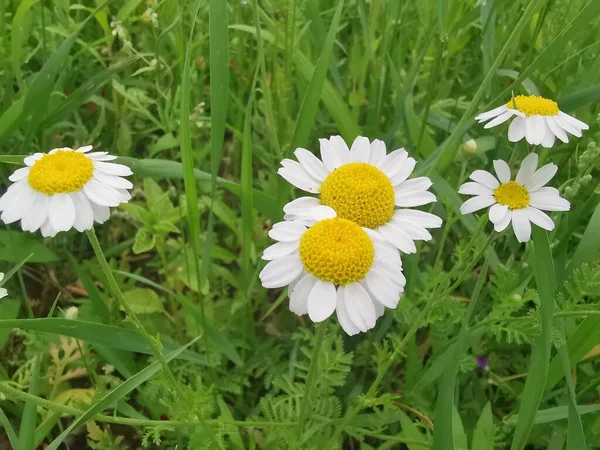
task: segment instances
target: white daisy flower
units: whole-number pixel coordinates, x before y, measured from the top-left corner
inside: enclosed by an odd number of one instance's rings
[[[1,299],[7,296],[8,294],[7,290],[4,288],[0,287],[0,299]],[[1,273],[0,271],[0,283],[4,278],[4,273]]]
[[[48,153],[37,153],[24,159],[25,167],[16,170],[9,178],[13,183],[0,199],[1,219],[6,225],[20,220],[22,230],[33,232],[40,229],[43,236],[52,237],[61,231],[67,231],[73,228],[81,232],[92,228],[94,221],[101,224],[108,220],[110,214],[109,207],[115,207],[130,200],[131,196],[128,190],[132,188],[132,183],[122,177],[132,175],[130,168],[124,165],[108,162],[117,158],[105,152],[90,152],[93,146],[86,146],[75,150],[68,148],[53,149]]]
[[[433,185],[428,177],[409,178],[417,162],[402,148],[387,154],[385,143],[377,139],[371,142],[365,137],[358,136],[350,149],[341,137],[335,135],[329,139],[320,139],[321,160],[306,149],[298,148],[295,152],[298,162],[288,159],[283,160],[278,173],[293,185],[309,193],[319,194],[319,198],[313,197],[301,197],[284,206],[285,220],[304,220],[311,217],[313,208],[320,205],[330,206],[336,213],[338,217],[352,221],[363,227],[371,229],[405,253],[416,253],[415,241],[433,239],[427,228],[439,228],[443,221],[433,214],[409,208],[428,204],[436,201],[435,195],[427,190]],[[305,224],[310,225],[309,219]]]
[[[317,221],[310,228],[300,221],[286,221],[275,224],[268,235],[278,242],[265,249],[262,259],[270,261],[259,274],[263,286],[267,288],[280,288],[289,285],[290,310],[298,315],[308,314],[312,322],[322,322],[336,312],[341,326],[349,336],[372,329],[386,307],[395,309],[406,282],[402,269],[400,255],[396,249],[372,230],[362,228],[352,221],[337,217],[330,207],[320,206],[314,209]]]
[[[564,143],[568,143],[568,133],[578,137],[582,137],[582,130],[588,130],[589,126],[583,122],[559,110],[558,105],[555,101],[541,97],[532,95],[526,96],[520,95],[513,98],[506,104],[474,117],[480,123],[490,121],[483,128],[488,129],[501,124],[516,116],[509,126],[508,137],[511,142],[517,142],[525,137],[528,143],[532,145],[541,145],[547,148],[551,148],[557,138]]]
[[[552,163],[545,165],[537,170],[538,154],[531,153],[522,162],[519,170],[514,181],[511,180],[511,174],[508,164],[501,160],[495,160],[493,164],[497,178],[485,170],[476,170],[470,176],[471,181],[460,186],[459,193],[474,196],[465,202],[460,208],[461,214],[468,214],[490,206],[489,215],[490,220],[494,225],[494,229],[499,232],[507,228],[511,222],[517,240],[522,243],[529,241],[531,233],[531,222],[548,231],[554,230],[555,225],[551,218],[542,211],[568,211],[570,207],[570,202],[561,197],[557,188],[544,186],[557,174],[558,167]]]

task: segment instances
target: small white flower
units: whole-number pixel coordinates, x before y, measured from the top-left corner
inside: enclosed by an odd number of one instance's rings
[[[509,165],[504,161],[496,159],[493,163],[497,177],[484,170],[476,170],[470,176],[471,181],[460,186],[459,193],[474,196],[461,205],[460,210],[462,214],[468,214],[490,206],[489,217],[497,232],[503,231],[512,223],[514,233],[518,241],[522,243],[529,241],[531,233],[531,222],[544,229],[550,231],[554,229],[555,225],[551,218],[542,211],[569,211],[570,203],[560,196],[559,192],[556,188],[544,186],[557,174],[558,167],[551,162],[537,170],[538,154],[531,153],[522,162],[519,170],[514,181],[512,181]]]
[[[551,148],[557,138],[564,143],[569,142],[567,132],[577,137],[582,137],[582,130],[588,130],[589,126],[583,122],[559,110],[557,103],[549,99],[532,95],[528,96],[519,95],[513,98],[506,104],[474,117],[480,123],[486,122],[491,119],[483,128],[488,129],[501,124],[516,116],[509,126],[508,137],[511,142],[517,142],[525,137],[528,143],[532,145],[541,145],[547,148]]]
[[[78,316],[79,310],[77,307],[73,306],[70,306],[65,312],[65,318],[68,320],[76,320]]]
[[[1,299],[7,296],[8,294],[7,290],[4,288],[0,287],[0,299]],[[0,271],[0,283],[4,278],[4,273],[1,273]]]
[[[433,185],[428,177],[409,178],[417,162],[402,148],[387,154],[385,143],[379,140],[369,141],[366,137],[358,136],[350,149],[339,135],[327,139],[320,139],[321,160],[308,150],[301,148],[294,150],[298,161],[283,159],[278,173],[293,185],[309,193],[319,194],[319,198],[313,197],[301,197],[284,206],[285,220],[304,220],[312,214],[311,209],[320,205],[330,206],[338,217],[352,221],[362,227],[369,228],[407,255],[416,252],[415,241],[433,239],[427,228],[439,228],[443,221],[433,214],[409,208],[429,204],[436,201],[435,195],[427,190]]]
[[[118,158],[105,152],[90,152],[93,146],[86,146],[75,150],[68,148],[53,149],[48,153],[37,153],[24,159],[25,167],[16,170],[9,178],[13,183],[0,198],[0,218],[6,225],[21,220],[21,228],[25,231],[36,232],[39,228],[43,236],[52,237],[61,231],[67,231],[74,228],[80,232],[91,229],[94,221],[101,224],[108,220],[110,213],[109,207],[115,207],[130,200],[131,196],[128,190],[132,188],[132,183],[123,177],[133,174],[128,166],[109,162]]]
[[[308,314],[312,322],[322,322],[336,312],[341,326],[349,336],[372,329],[384,311],[384,307],[395,309],[406,284],[399,252],[377,234],[348,220],[336,217],[334,211],[326,206],[319,206],[313,209],[316,221],[310,229],[301,221],[286,221],[275,224],[268,235],[278,242],[265,249],[262,259],[270,261],[259,274],[263,287],[274,288],[289,286],[290,310],[298,315]]]
[[[114,371],[115,370],[114,366],[108,364],[101,367],[105,375],[111,375]]]

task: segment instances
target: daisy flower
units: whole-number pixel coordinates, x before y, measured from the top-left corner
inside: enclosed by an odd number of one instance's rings
[[[9,178],[13,183],[0,199],[1,220],[7,224],[21,220],[21,228],[25,231],[34,232],[39,229],[44,237],[52,237],[61,231],[67,231],[73,228],[81,232],[92,228],[94,221],[101,224],[109,218],[110,213],[109,208],[128,202],[131,196],[127,189],[132,189],[132,183],[122,177],[133,174],[128,166],[108,162],[117,158],[105,152],[90,152],[93,146],[85,146],[76,150],[69,148],[56,148],[47,153],[36,153],[23,159],[26,166],[16,170]]]
[[[488,129],[501,124],[516,116],[509,126],[508,137],[511,142],[517,142],[525,137],[528,143],[532,145],[541,145],[547,148],[551,148],[557,138],[564,143],[568,143],[568,133],[578,137],[582,137],[582,130],[588,130],[589,126],[583,122],[559,110],[558,105],[555,101],[541,97],[532,95],[526,96],[520,95],[513,98],[506,104],[474,117],[480,123],[487,122],[483,128]]]
[[[7,296],[8,294],[7,290],[4,288],[0,287],[0,299],[1,299]],[[0,281],[1,283],[4,278],[4,273],[1,273],[0,271]]]
[[[497,232],[503,231],[511,222],[517,240],[522,243],[529,241],[531,233],[531,222],[544,229],[550,231],[554,229],[555,225],[551,218],[542,211],[569,211],[570,203],[560,196],[559,192],[556,188],[544,186],[557,174],[558,167],[554,163],[547,164],[537,170],[538,154],[532,153],[523,160],[515,179],[511,181],[511,174],[508,164],[501,160],[495,160],[493,164],[497,177],[484,170],[476,170],[470,176],[471,181],[460,186],[459,193],[474,196],[462,204],[460,210],[462,214],[468,214],[490,206],[489,217]]]
[[[398,251],[378,234],[349,220],[337,217],[332,209],[321,205],[314,210],[319,212],[312,226],[308,227],[301,221],[286,221],[275,224],[268,235],[278,242],[265,249],[262,259],[270,261],[258,275],[265,288],[280,288],[289,285],[290,310],[298,315],[308,314],[312,322],[323,322],[335,312],[344,331],[350,336],[374,328],[377,318],[384,313],[384,307],[395,308],[406,283],[402,270],[402,264]]]
[[[301,197],[284,206],[285,220],[302,220],[312,215],[311,210],[320,205],[330,206],[338,217],[352,221],[362,227],[374,230],[376,235],[383,237],[401,251],[408,254],[416,252],[415,241],[432,239],[427,228],[439,228],[443,221],[433,214],[409,208],[436,202],[436,196],[427,190],[433,185],[428,177],[409,178],[417,162],[402,148],[387,154],[384,142],[377,140],[370,142],[367,138],[358,136],[350,149],[341,137],[334,136],[329,139],[320,139],[321,160],[306,149],[298,148],[295,152],[298,162],[284,158],[277,173],[297,188],[313,194],[319,194],[319,197]]]

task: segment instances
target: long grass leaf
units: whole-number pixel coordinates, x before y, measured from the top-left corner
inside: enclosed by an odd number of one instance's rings
[[[37,405],[32,402],[27,402],[25,406],[22,414],[19,432],[19,439],[22,450],[35,450],[34,442],[37,421]],[[40,373],[42,357],[42,354],[35,356],[28,393],[34,396],[37,396],[40,388]]]
[[[521,399],[519,413],[511,446],[511,450],[522,450],[526,444],[539,406],[542,399],[549,366],[551,347],[553,315],[555,308],[555,297],[556,283],[554,273],[554,265],[547,234],[544,230],[534,226],[533,231],[533,270],[541,305],[542,333],[534,340],[530,367]]]
[[[3,427],[8,438],[12,446],[13,450],[21,450],[21,445],[19,440],[8,418],[0,406],[0,423]]]
[[[536,425],[545,424],[567,419],[569,413],[568,406],[560,406],[537,411],[533,424]],[[577,406],[578,415],[582,415],[600,412],[600,404],[595,404],[591,405],[583,405]],[[517,416],[513,416],[505,419],[506,424],[514,426],[517,421]]]
[[[66,437],[78,427],[93,419],[93,417],[100,413],[105,409],[115,403],[129,393],[156,374],[162,367],[160,361],[156,361],[122,383],[117,387],[108,393],[99,401],[93,405],[80,416],[47,447],[46,450],[56,450]],[[193,341],[169,354],[164,357],[167,363],[175,358],[196,341],[199,337]]]

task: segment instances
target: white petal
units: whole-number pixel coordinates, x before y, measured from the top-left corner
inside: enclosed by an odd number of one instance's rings
[[[11,174],[8,178],[10,181],[15,182],[19,181],[23,179],[28,176],[30,169],[30,167],[21,167]]]
[[[354,141],[351,147],[350,152],[350,161],[355,162],[360,162],[367,163],[370,158],[370,143],[368,138],[362,136],[358,136]]]
[[[286,242],[299,240],[306,231],[306,227],[300,223],[294,222],[280,222],[273,225],[272,229],[269,231],[268,235],[273,239],[277,241],[284,241]]]
[[[58,232],[70,230],[73,226],[76,215],[75,207],[71,197],[67,194],[55,194],[50,199],[48,217],[51,227]]]
[[[360,329],[354,325],[350,317],[346,307],[346,303],[343,296],[344,296],[345,289],[341,287],[337,289],[337,299],[336,312],[338,320],[344,332],[350,336],[360,333]]]
[[[104,161],[102,162],[112,161],[116,160],[118,157],[114,155],[111,155],[106,152],[91,152],[93,153],[88,153],[86,156],[95,161]]]
[[[545,125],[545,133],[543,138],[541,144],[544,148],[552,148],[555,142],[555,136],[554,134],[547,124],[546,122]]]
[[[561,111],[559,113],[559,117],[568,123],[573,127],[583,130],[588,130],[589,126],[585,123],[579,120],[572,116]]]
[[[467,182],[460,186],[458,193],[466,195],[481,195],[488,196],[493,195],[493,190],[488,187],[476,182]]]
[[[348,146],[342,137],[338,135],[330,136],[330,141],[342,161],[343,164],[349,162],[349,150]]]
[[[101,224],[105,223],[110,217],[110,211],[109,207],[99,205],[93,202],[90,202],[93,212],[95,222]]]
[[[312,209],[311,212],[312,218],[316,221],[327,219],[336,218],[336,212],[330,207],[325,205],[321,205]]]
[[[410,172],[406,175],[406,180],[414,168],[411,168],[409,163],[407,166],[408,160],[408,153],[402,148],[393,151],[384,158],[379,164],[378,168],[384,172],[392,180],[399,172],[405,173],[409,168]]]
[[[91,205],[87,197],[81,192],[72,192],[70,196],[74,204],[76,213],[76,217],[73,225],[76,230],[80,232],[91,229],[93,227],[94,217],[94,213]]]
[[[382,273],[376,270],[370,270],[366,276],[367,285],[370,291],[373,295],[376,301],[389,308],[394,309],[397,305],[400,298],[400,292],[396,284],[395,284],[387,277]]]
[[[40,228],[41,233],[43,237],[53,237],[58,233],[51,225],[49,220],[45,221]]]
[[[24,163],[28,166],[33,166],[35,163],[37,161],[43,157],[45,155],[42,153],[37,152],[39,153],[35,153],[32,155],[24,158]]]
[[[504,217],[498,222],[494,224],[494,229],[496,232],[500,232],[504,230],[510,225],[512,218],[512,211],[509,209]]]
[[[508,206],[499,204],[495,204],[490,207],[489,213],[489,217],[491,222],[495,224],[499,222],[502,222],[506,215],[507,215],[509,210]]]
[[[411,220],[400,216],[394,215],[392,218],[391,223],[392,223],[404,231],[408,237],[415,241],[419,240],[423,240],[427,241],[432,239],[432,235],[422,226],[418,222],[414,222]]]
[[[542,187],[550,181],[556,174],[558,170],[558,165],[550,163],[543,166],[534,173],[527,181],[524,186],[531,192],[537,190]]]
[[[363,332],[365,332],[374,327],[376,323],[376,315],[374,306],[370,297],[364,288],[358,283],[353,283],[339,288],[344,289],[343,299],[350,318],[355,326]]]
[[[494,189],[498,187],[500,183],[490,172],[483,170],[475,170],[469,177],[470,179],[483,185],[491,189]]]
[[[494,127],[503,123],[510,119],[513,115],[512,111],[511,110],[507,110],[493,119],[484,126],[484,129],[488,129]]]
[[[530,240],[531,234],[531,224],[529,220],[529,215],[525,209],[518,210],[512,210],[512,222],[513,230],[518,242],[524,243]]]
[[[286,204],[283,208],[284,213],[291,214],[296,214],[301,215],[306,214],[310,214],[310,210],[315,207],[320,205],[319,199],[315,197],[300,197]]]
[[[534,207],[541,210],[550,211],[570,211],[570,205],[569,201],[561,197],[557,189],[550,187],[544,187],[530,193],[530,206]]]
[[[263,253],[261,259],[270,261],[290,254],[298,250],[299,246],[299,241],[290,241],[286,242],[278,242],[266,248]]]
[[[308,313],[308,297],[310,292],[317,282],[319,280],[311,274],[307,274],[297,282],[291,291],[290,300],[290,311],[291,311],[300,316]]]
[[[384,240],[384,243],[377,242],[373,242],[375,253],[375,258],[383,260],[390,263],[398,265],[401,269],[402,263],[400,255],[397,249]]]
[[[555,123],[565,131],[577,137],[581,137],[582,133],[580,129],[572,125],[565,117],[560,115],[560,112],[559,115],[553,116],[555,121],[557,122]]]
[[[77,149],[76,151],[82,153],[86,153],[92,150],[93,148],[93,146],[89,145],[88,146],[84,146]]]
[[[433,183],[428,177],[417,177],[405,181],[395,187],[396,195],[407,195],[421,191],[425,191],[429,189]]]
[[[516,176],[515,181],[520,184],[524,185],[534,173],[537,167],[538,163],[538,155],[535,153],[531,153],[525,157],[522,162],[519,170]]]
[[[416,161],[413,157],[408,157],[401,165],[400,169],[396,175],[391,179],[391,182],[394,187],[398,186],[401,183],[408,179],[408,178],[413,172],[416,165]]]
[[[370,147],[370,157],[368,162],[372,165],[377,166],[379,165],[381,161],[385,158],[386,154],[386,146],[384,142],[378,139],[376,139],[371,142]]]
[[[526,134],[526,138],[529,143],[533,145],[539,145],[542,141],[545,133],[546,127],[544,121],[542,117],[538,115],[534,115],[526,118],[525,129]]]
[[[545,119],[548,126],[554,135],[560,140],[564,143],[568,143],[568,137],[565,131],[556,121],[555,116],[546,116]]]
[[[543,229],[548,231],[552,231],[555,227],[555,225],[551,218],[548,215],[536,208],[531,207],[527,207],[526,210],[528,214],[530,221]]]
[[[109,175],[103,172],[95,170],[93,176],[93,178],[99,182],[114,188],[119,189],[132,189],[133,185],[130,181],[124,178],[118,177],[120,176]]]
[[[308,294],[308,314],[311,320],[316,323],[324,321],[333,314],[336,308],[337,298],[337,294],[335,286],[330,282],[318,279]]]
[[[110,163],[98,161],[93,160],[94,168],[110,175],[123,176],[128,176],[133,174],[129,167],[121,164],[114,163]]]
[[[378,228],[377,231],[387,240],[398,248],[402,252],[407,254],[411,254],[416,252],[416,247],[412,239],[400,228],[392,223],[390,222]]]
[[[510,169],[508,165],[505,161],[501,160],[494,160],[493,163],[496,175],[500,183],[505,183],[509,181],[511,176]]]
[[[517,142],[521,140],[525,136],[526,124],[526,119],[523,117],[516,117],[511,123],[508,130],[508,138],[510,142]]]
[[[310,176],[299,163],[291,160],[282,160],[282,166],[285,162],[285,166],[278,169],[278,174],[291,184],[298,188],[311,193],[318,193],[320,190],[321,183]]]
[[[3,211],[0,217],[4,223],[9,224],[18,221],[29,212],[39,195],[43,195],[30,187],[26,180],[22,180],[22,181],[15,183],[13,188],[6,192],[2,199],[2,203]]]
[[[373,264],[370,270],[375,270],[381,273],[387,277],[390,281],[400,289],[402,289],[406,284],[406,280],[402,271],[401,267],[389,262],[384,260],[376,259]]]
[[[25,214],[21,220],[21,226],[24,231],[35,232],[48,220],[48,212],[50,200],[51,198],[41,193],[37,193],[35,201],[31,206],[30,210]]]
[[[491,196],[476,196],[469,199],[462,204],[460,208],[460,212],[464,215],[472,213],[492,205],[496,203],[495,197]]]
[[[259,275],[262,285],[266,288],[277,288],[285,286],[289,284],[297,278],[303,272],[303,267],[299,254],[291,254],[269,262],[263,269]]]
[[[294,152],[300,164],[304,169],[310,176],[318,181],[323,182],[329,173],[325,166],[314,154],[307,150],[302,148],[298,148]]]
[[[118,206],[121,202],[120,196],[117,190],[92,179],[85,184],[83,188],[83,193],[93,202],[102,206],[110,206],[114,207]]]
[[[327,170],[331,172],[343,164],[341,159],[334,147],[332,143],[327,139],[319,139],[320,145],[321,158]]]
[[[425,191],[426,192],[420,191],[422,192],[411,193],[404,195],[396,193],[395,205],[401,207],[411,207],[425,205],[436,201],[436,197],[433,193]]]
[[[488,120],[501,114],[508,110],[507,109],[506,105],[501,105],[503,106],[498,107],[486,112],[480,114],[475,117],[475,121],[476,120],[480,123]]]
[[[418,210],[406,209],[397,210],[393,216],[404,217],[410,220],[418,223],[426,228],[440,228],[443,222],[441,218],[433,214],[426,212]]]

